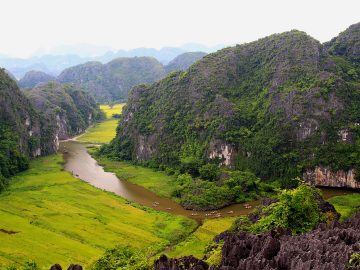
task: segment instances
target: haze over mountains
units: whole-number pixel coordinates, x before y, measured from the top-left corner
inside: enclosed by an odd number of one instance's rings
[[[186,69],[195,62],[207,54],[203,52],[182,53],[173,59],[169,64],[165,66],[156,59],[152,57],[123,57],[117,58],[105,64],[97,61],[93,61],[67,68],[61,72],[59,76],[55,77],[47,74],[41,71],[28,71],[18,83],[21,88],[27,89],[39,86],[52,81],[56,81],[62,84],[72,83],[76,85],[92,95],[97,102],[123,101],[127,100],[128,94],[132,87],[141,84],[147,84],[152,83],[164,77],[169,73],[173,71],[181,71]]]
[[[224,47],[224,45],[220,45],[212,47],[208,47],[200,44],[188,44],[178,47],[165,47],[160,49],[148,48],[138,48],[127,50],[114,50],[105,46],[101,47],[92,45],[81,44],[83,45],[63,46],[57,47],[52,50],[44,51],[38,51],[32,56],[26,59],[14,57],[10,57],[5,55],[0,55],[0,66],[8,70],[18,79],[22,78],[26,72],[33,70],[45,72],[50,75],[57,76],[66,68],[84,63],[90,61],[97,61],[102,63],[106,63],[116,58],[123,57],[138,57],[147,56],[156,58],[160,62],[165,65],[179,55],[186,52],[202,51],[203,52],[210,53],[215,51]]]

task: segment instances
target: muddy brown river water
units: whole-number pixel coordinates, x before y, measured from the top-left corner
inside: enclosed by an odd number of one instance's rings
[[[161,197],[143,187],[134,184],[120,179],[113,173],[104,171],[103,167],[99,165],[95,159],[88,153],[85,145],[73,140],[60,142],[60,150],[63,154],[65,161],[65,169],[70,172],[76,177],[100,189],[112,192],[128,200],[160,211],[164,211],[180,215],[186,216],[200,222],[204,219],[209,218],[244,215],[250,213],[254,207],[260,204],[260,201],[253,201],[246,204],[235,204],[228,206],[216,211],[197,211],[187,210],[175,202],[169,199]],[[325,199],[335,196],[353,193],[355,191],[338,189],[322,188],[323,194]]]

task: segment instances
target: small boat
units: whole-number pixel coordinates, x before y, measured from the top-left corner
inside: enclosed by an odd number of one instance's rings
[[[229,211],[226,213],[231,214],[235,213],[233,212],[235,211]]]
[[[248,204],[244,204],[244,206],[247,210],[248,209],[252,208],[252,206]]]
[[[168,208],[170,207],[166,208],[166,210],[172,210],[172,208]]]
[[[192,213],[189,215],[194,216],[198,216],[198,213]]]

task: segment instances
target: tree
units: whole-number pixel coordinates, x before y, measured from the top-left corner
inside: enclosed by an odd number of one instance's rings
[[[214,181],[215,181],[219,178],[220,174],[220,169],[217,165],[213,164],[206,164],[199,168],[200,177],[205,180]]]

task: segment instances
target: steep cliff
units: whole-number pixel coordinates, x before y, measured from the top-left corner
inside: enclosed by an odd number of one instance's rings
[[[341,169],[346,170],[357,167],[359,162],[356,157],[360,152],[357,145],[359,134],[358,122],[360,118],[359,79],[357,75],[349,76],[348,72],[359,72],[354,64],[343,58],[331,56],[323,45],[303,32],[294,31],[273,35],[254,42],[226,49],[207,55],[184,72],[173,73],[164,79],[149,86],[139,86],[133,89],[119,125],[117,138],[106,151],[119,158],[146,161],[173,166],[186,167],[188,162],[196,160],[197,166],[218,159],[222,164],[241,170],[249,169],[262,178],[289,178],[301,175],[304,169],[321,165],[330,167],[335,171]],[[349,130],[353,138],[352,142],[342,140],[342,130]]]
[[[314,168],[319,165],[330,167],[334,171],[358,168],[360,151],[359,146],[360,98],[360,74],[356,64],[343,57],[330,55],[327,48],[304,32],[293,30],[293,31],[277,34],[246,44],[224,49],[206,56],[194,64],[187,71],[172,73],[164,79],[149,86],[143,85],[134,88],[131,93],[120,122],[116,139],[103,152],[121,159],[130,159],[142,162],[151,162],[152,166],[163,164],[187,170],[190,166],[192,172],[207,162],[217,162],[239,170],[251,170],[264,179],[289,178],[301,175],[307,168]],[[352,140],[342,140],[344,130],[351,134]]]
[[[42,154],[56,151],[55,137],[51,134],[47,135],[43,129],[43,120],[40,114],[36,112],[32,105],[19,89],[15,81],[11,79],[2,68],[0,71],[0,157],[0,190],[3,188],[8,178],[18,172],[27,168],[28,161],[28,157],[35,157]]]
[[[56,81],[56,78],[43,72],[39,71],[29,71],[20,79],[18,83],[19,87],[24,88],[32,88],[41,84],[45,84],[51,81]]]
[[[33,106],[43,115],[45,119],[44,123],[46,123],[44,128],[50,133],[55,135],[57,141],[69,138],[85,131],[88,126],[100,119],[103,115],[93,98],[88,94],[72,85],[62,85],[51,82],[48,84],[38,87],[26,92],[26,94]]]
[[[154,58],[148,57],[135,57],[131,58],[118,58],[104,65],[99,62],[91,62],[66,69],[58,77],[58,81],[61,83],[73,83],[81,87],[94,96],[97,101],[102,102],[106,102],[114,100],[126,100],[129,91],[133,86],[144,83],[151,83],[165,76],[165,70],[161,63]]]

